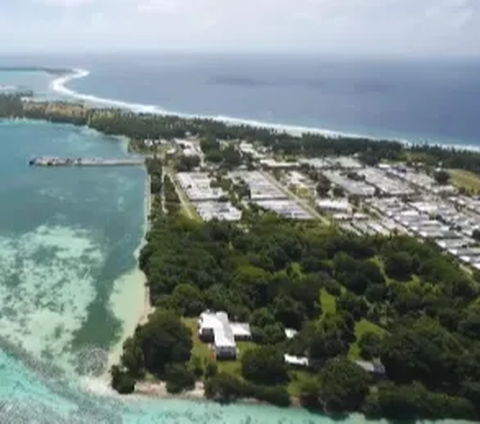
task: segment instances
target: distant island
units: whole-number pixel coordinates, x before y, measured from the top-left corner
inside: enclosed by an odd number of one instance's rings
[[[207,119],[132,113],[124,110],[89,107],[83,104],[39,101],[20,94],[0,94],[0,118],[32,119],[90,127],[103,133],[128,137],[131,151],[145,155],[150,187],[149,231],[138,262],[146,276],[152,312],[125,342],[120,362],[111,369],[112,386],[120,393],[143,393],[162,396],[202,396],[220,402],[254,399],[285,407],[293,404],[331,415],[362,411],[367,417],[403,420],[455,418],[476,421],[480,420],[480,152],[429,145],[409,145],[397,141],[312,134],[293,135],[280,130],[224,123]]]
[[[0,71],[13,72],[41,72],[46,73],[52,75],[62,75],[72,73],[72,70],[67,68],[42,67],[36,66],[0,66]]]

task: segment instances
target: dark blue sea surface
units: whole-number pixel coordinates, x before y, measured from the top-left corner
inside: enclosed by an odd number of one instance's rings
[[[69,82],[69,87],[81,93],[138,104],[154,105],[165,111],[214,116],[232,117],[295,126],[304,126],[381,137],[391,137],[438,143],[480,145],[480,124],[478,118],[480,107],[480,60],[373,60],[307,56],[241,55],[202,55],[198,54],[145,54],[88,56],[16,57],[0,58],[0,64],[41,64],[46,66],[78,67],[91,71],[89,77]]]

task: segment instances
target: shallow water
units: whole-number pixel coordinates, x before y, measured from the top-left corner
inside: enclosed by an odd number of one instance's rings
[[[142,238],[144,229],[145,170],[141,168],[30,168],[27,164],[29,158],[34,155],[117,157],[126,155],[119,140],[102,136],[84,128],[17,121],[0,123],[0,179],[2,183],[0,190],[0,295],[0,338],[24,349],[38,359],[52,360],[66,369],[93,366],[91,352],[98,361],[121,336],[122,322],[114,312],[120,313],[116,305],[125,300],[120,294],[136,283],[137,299],[133,298],[131,308],[138,312],[138,296],[143,305],[142,284],[128,278],[136,264],[134,253]]]

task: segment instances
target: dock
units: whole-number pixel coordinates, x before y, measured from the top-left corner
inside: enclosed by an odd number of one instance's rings
[[[145,159],[141,158],[135,159],[128,158],[116,159],[90,158],[70,158],[48,157],[36,157],[29,160],[29,166],[46,167],[98,167],[121,166],[143,166],[145,163]]]

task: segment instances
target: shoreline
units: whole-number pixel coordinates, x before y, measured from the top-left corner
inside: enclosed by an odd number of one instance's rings
[[[144,283],[144,306],[143,313],[138,321],[137,325],[143,324],[147,321],[148,317],[154,310],[154,308],[150,301],[150,293],[149,288],[147,284],[147,280],[146,276],[140,268],[139,265],[139,257],[141,249],[145,246],[146,242],[146,237],[150,229],[150,217],[152,209],[152,197],[150,188],[151,186],[151,178],[147,170],[146,172],[147,176],[146,180],[145,197],[145,222],[144,233],[140,244],[136,252],[137,267],[140,272],[145,276]]]
[[[122,352],[123,344],[127,338],[132,336],[137,326],[145,323],[154,309],[150,302],[150,295],[147,283],[147,278],[139,266],[139,257],[141,249],[146,245],[146,237],[150,228],[150,216],[152,204],[152,197],[150,191],[150,176],[146,170],[146,177],[144,203],[144,211],[143,234],[139,244],[133,253],[136,263],[136,267],[126,274],[120,276],[118,280],[120,286],[117,292],[114,292],[110,300],[112,309],[117,319],[122,320],[122,334],[117,343],[109,350],[106,374],[107,376],[111,366],[118,363]],[[129,294],[129,290],[135,291],[132,295],[138,302],[136,315],[131,317],[120,314],[126,308],[116,308],[115,305],[119,305],[124,297],[129,297],[125,293]],[[108,383],[110,387],[110,381]]]
[[[185,113],[174,111],[165,110],[158,106],[124,101],[101,97],[89,94],[84,94],[67,87],[69,82],[78,79],[82,79],[92,75],[90,71],[83,69],[72,69],[71,72],[53,80],[50,84],[50,88],[55,92],[93,105],[101,105],[125,109],[134,113],[140,113],[153,114],[163,116],[174,116],[187,119],[207,119],[224,123],[228,125],[245,125],[257,128],[262,128],[285,132],[293,136],[300,136],[306,133],[311,133],[333,138],[339,138],[343,137],[355,139],[366,139],[376,141],[393,141],[401,143],[405,145],[419,145],[426,144],[446,149],[453,149],[480,152],[480,146],[469,144],[445,144],[433,142],[423,141],[400,137],[382,137],[356,133],[347,131],[341,131],[331,130],[324,128],[299,125],[287,125],[279,123],[272,123],[264,122],[253,119],[235,117],[219,115],[208,115]]]

